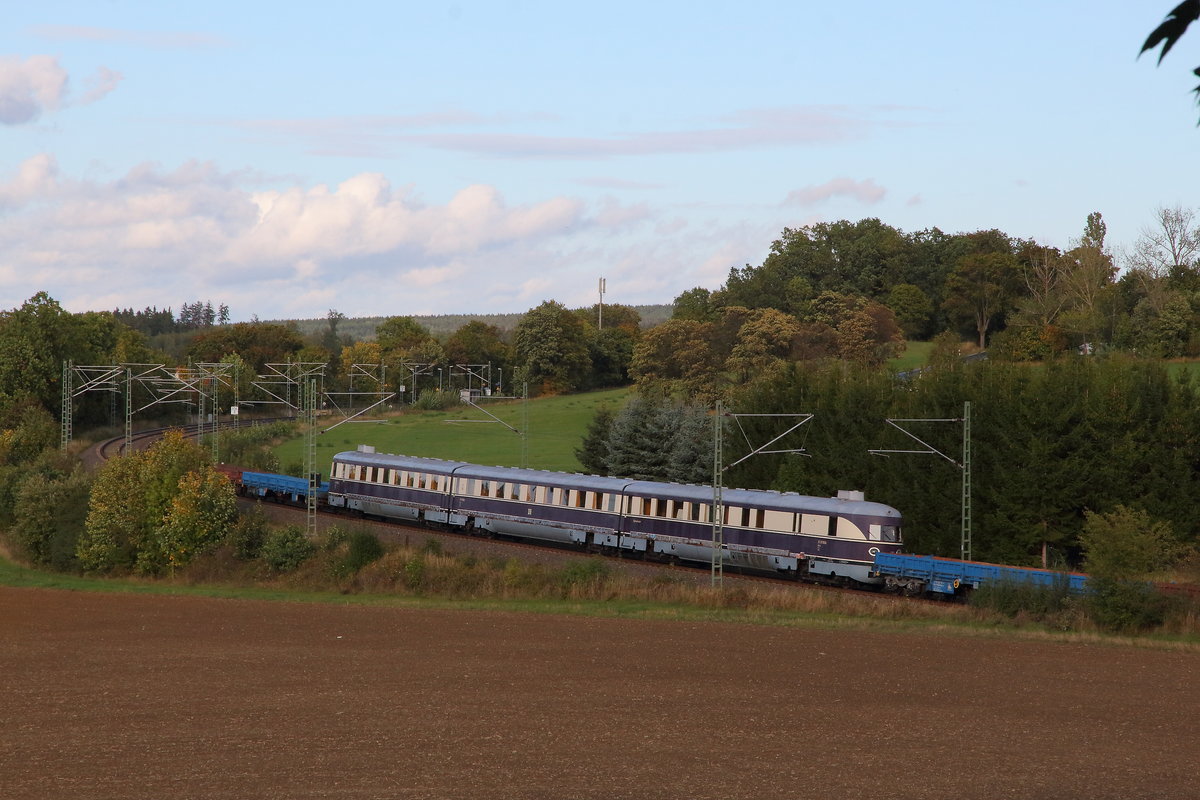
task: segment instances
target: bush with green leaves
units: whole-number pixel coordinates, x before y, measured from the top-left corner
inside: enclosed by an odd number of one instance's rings
[[[1065,574],[1051,586],[1036,586],[1014,582],[1000,581],[986,584],[972,591],[969,596],[969,604],[974,607],[988,609],[1010,617],[1024,614],[1038,621],[1049,621],[1069,610],[1074,602],[1069,590],[1069,580]]]
[[[384,555],[385,550],[377,535],[364,531],[357,531],[348,534],[338,526],[328,529],[326,549],[332,552],[345,543],[345,554],[331,564],[332,575],[338,578],[352,576],[364,567],[376,561]]]
[[[1168,523],[1153,519],[1146,511],[1120,505],[1108,513],[1088,513],[1080,540],[1085,552],[1085,569],[1089,573],[1087,607],[1094,621],[1104,629],[1117,632],[1135,632],[1162,625],[1170,604],[1149,581],[1154,574],[1169,567],[1177,561],[1182,551]]]
[[[1170,607],[1170,601],[1149,582],[1094,577],[1088,580],[1087,610],[1094,622],[1105,630],[1118,633],[1135,633],[1162,626]]]
[[[303,528],[297,525],[289,525],[269,532],[261,548],[260,558],[273,573],[285,573],[294,571],[316,552],[316,547],[307,537]]]
[[[458,399],[453,393],[434,389],[425,389],[420,391],[414,407],[425,411],[441,411],[458,404]]]
[[[611,572],[611,566],[602,559],[598,557],[573,561],[563,568],[560,578],[564,588],[600,583],[608,577]]]
[[[348,552],[342,564],[351,572],[356,572],[365,566],[379,559],[384,553],[384,547],[376,535],[361,530],[350,535],[348,542]]]
[[[14,540],[24,555],[33,563],[49,566],[62,572],[78,568],[75,552],[79,537],[84,529],[91,476],[80,468],[68,475],[54,478],[39,474],[33,474],[19,486],[14,507],[14,521],[11,531]]]
[[[238,465],[246,469],[268,472],[279,472],[279,462],[277,457],[269,448],[275,441],[295,435],[297,424],[290,422],[277,422],[263,425],[248,425],[220,433],[220,453],[225,463]]]
[[[253,560],[259,557],[263,545],[267,537],[268,529],[267,519],[260,509],[255,508],[251,511],[240,516],[230,529],[229,540],[233,547],[235,558],[246,561]]]

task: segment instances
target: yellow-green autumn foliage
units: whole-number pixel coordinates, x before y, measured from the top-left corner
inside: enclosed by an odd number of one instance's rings
[[[97,571],[134,568],[150,574],[185,563],[194,555],[220,540],[236,515],[234,492],[229,482],[209,465],[206,453],[178,431],[171,431],[147,451],[131,453],[108,461],[98,474],[92,488],[84,532],[75,551],[83,569]]]

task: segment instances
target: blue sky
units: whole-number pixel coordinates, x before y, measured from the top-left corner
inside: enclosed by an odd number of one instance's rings
[[[691,286],[719,287],[731,267],[761,263],[782,228],[873,216],[903,230],[969,231],[990,228],[1064,248],[1082,233],[1088,212],[1101,211],[1118,259],[1162,206],[1196,207],[1200,141],[1191,70],[1200,63],[1200,30],[1190,32],[1158,68],[1154,56],[1136,57],[1142,42],[1174,4],[1100,2],[726,3],[400,2],[167,4],[116,0],[68,3],[51,1],[8,8],[0,45],[0,308],[13,308],[43,289],[72,311],[170,306],[198,299],[228,304],[235,320],[321,317],[334,308],[349,316],[523,311],[551,298],[573,307],[595,303],[597,278],[607,278],[606,303],[666,303]]]

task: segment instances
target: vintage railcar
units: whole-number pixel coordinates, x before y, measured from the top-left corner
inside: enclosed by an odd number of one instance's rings
[[[488,467],[462,462],[376,453],[366,446],[336,455],[331,468],[328,505],[380,517],[428,522],[462,529],[572,544],[602,552],[628,552],[685,561],[709,562],[712,556],[713,490],[709,487],[501,467]],[[723,491],[723,561],[734,566],[777,571],[832,581],[879,582],[872,572],[874,554],[899,551],[901,544],[901,516],[894,508],[865,500],[857,491],[829,499],[761,490],[731,489]]]

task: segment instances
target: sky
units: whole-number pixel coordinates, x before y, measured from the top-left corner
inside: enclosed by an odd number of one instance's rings
[[[1130,248],[1160,206],[1200,207],[1200,111],[1191,92],[1200,58],[1200,29],[1189,32],[1162,62],[1137,51],[1176,1],[1153,2],[777,2],[540,2],[521,0],[164,3],[121,0],[11,4],[0,32],[0,309],[11,309],[43,290],[69,311],[168,308],[199,300],[228,305],[233,321],[326,317],[331,308],[349,317],[522,312],[550,299],[574,308],[597,303],[599,278],[605,278],[604,303],[660,304],[693,287],[719,288],[732,268],[761,264],[784,227],[875,217],[904,231],[994,229],[1064,249],[1082,234],[1088,213],[1102,212],[1114,253]]]

